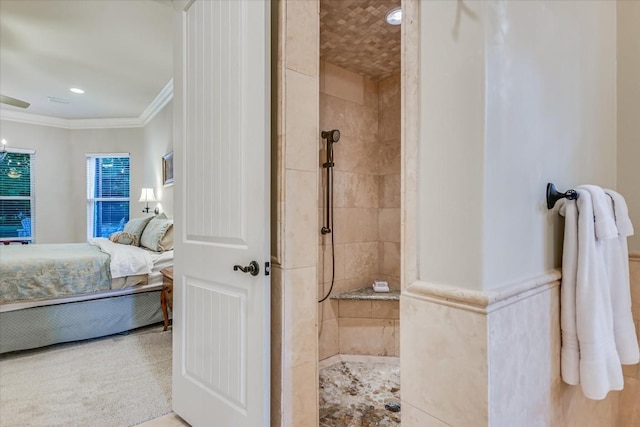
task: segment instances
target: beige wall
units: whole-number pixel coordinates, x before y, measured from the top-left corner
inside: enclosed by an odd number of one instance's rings
[[[144,128],[144,158],[146,159],[142,184],[145,187],[153,187],[155,196],[159,201],[161,209],[169,216],[173,218],[173,185],[163,186],[162,156],[173,151],[173,133],[172,102],[169,102]],[[139,197],[140,191],[139,189],[132,194],[135,198],[136,204]]]
[[[318,203],[317,199],[318,153],[319,55],[318,51],[319,31],[319,4],[317,0],[272,2],[272,12],[277,21],[272,47],[277,50],[272,70],[275,82],[272,105],[275,116],[272,122],[275,131],[272,190],[272,221],[274,225],[272,234],[271,355],[271,426],[318,426],[318,354],[317,301]]]
[[[401,79],[399,74],[389,77],[379,82],[378,113],[378,121],[379,125],[378,138],[379,165],[378,226],[379,258],[378,279],[389,281],[390,287],[400,289],[400,216],[401,188],[400,184],[401,130]]]
[[[421,89],[425,101],[421,114],[423,144],[420,148],[420,211],[424,218],[420,232],[421,248],[437,248],[420,258],[420,275],[423,280],[475,289],[494,289],[537,274],[559,265],[559,218],[544,207],[544,193],[547,182],[555,182],[561,190],[585,183],[616,186],[616,94],[616,11],[614,2],[526,2],[492,1],[457,3],[435,1],[424,4],[422,69],[425,76]],[[458,259],[465,259],[465,268],[460,268]]]
[[[625,197],[628,204],[631,218],[636,227],[636,234],[629,238],[629,249],[636,252],[640,252],[640,192],[638,188],[640,181],[640,105],[638,101],[640,97],[640,54],[640,1],[619,0],[617,4],[617,46],[618,68],[617,79],[618,157],[617,188]]]
[[[131,193],[130,214],[131,218],[142,216],[142,204],[137,201],[142,187],[153,186],[162,199],[163,208],[169,213],[173,212],[172,187],[161,187],[161,156],[172,149],[172,137],[171,102],[143,128],[102,129],[72,130],[40,125],[28,124],[4,120],[0,121],[1,133],[15,148],[36,149],[35,171],[36,193],[36,243],[86,242],[86,153],[111,153],[116,152],[131,153]]]
[[[555,213],[547,212],[543,202],[547,182],[555,182],[559,188],[566,189],[580,184],[591,183],[611,188],[616,186],[616,9],[613,2],[538,1],[531,2],[491,1],[486,3],[486,121],[484,173],[483,275],[482,289],[491,289],[533,276],[560,265],[560,247],[553,226],[561,222]]]
[[[400,276],[400,76],[396,75],[379,82],[371,80],[330,63],[321,62],[320,75],[320,130],[340,129],[342,138],[334,147],[334,211],[335,281],[332,295],[368,286],[375,280],[386,280],[392,288],[398,289]],[[394,354],[394,338],[397,326],[393,318],[386,319],[344,316],[338,321],[338,303],[329,299],[321,304],[319,312],[319,360],[340,353],[390,355]],[[331,287],[332,269],[331,234],[320,235],[318,294],[322,298]],[[323,226],[326,178],[325,169],[319,168],[319,230]],[[351,343],[344,337],[359,335],[375,340],[369,352],[363,345],[357,353],[355,342]],[[326,160],[326,143],[319,137],[320,165]],[[382,337],[390,336],[390,343],[385,347]],[[357,304],[371,305],[370,301]]]
[[[403,400],[403,425],[555,425],[559,426],[616,425],[619,393],[612,392],[603,402],[585,400],[578,388],[565,386],[559,379],[558,281],[561,244],[562,222],[556,211],[548,211],[544,203],[545,184],[550,181],[564,189],[584,183],[616,186],[616,6],[614,2],[514,2],[501,0],[470,2],[405,2],[405,31],[415,30],[414,9],[420,7],[419,101],[406,107],[404,121],[421,123],[420,136],[405,139],[403,163],[411,165],[413,154],[419,152],[418,181],[414,181],[411,168],[403,172],[405,207],[420,202],[418,212],[407,210],[403,240],[405,290],[401,300],[401,344]],[[419,53],[411,44],[404,43],[409,55]],[[411,100],[415,86],[408,85],[405,91]],[[419,117],[411,117],[413,109],[421,111]],[[419,232],[418,243],[411,237]]]
[[[635,427],[640,419],[640,364],[623,366],[623,371],[625,383],[624,390],[620,393],[619,404],[619,422],[618,427]],[[631,286],[633,317],[636,324],[636,331],[640,342],[640,254],[630,256],[630,268]]]

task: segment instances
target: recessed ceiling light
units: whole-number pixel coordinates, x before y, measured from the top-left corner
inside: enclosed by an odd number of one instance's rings
[[[400,25],[402,21],[402,12],[401,7],[397,7],[392,9],[386,14],[386,20],[388,24],[393,25]]]
[[[74,88],[70,88],[70,91],[77,94],[83,94],[86,92],[82,89],[73,87]]]

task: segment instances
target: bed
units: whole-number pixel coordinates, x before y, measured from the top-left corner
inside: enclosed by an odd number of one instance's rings
[[[66,244],[0,245],[0,353],[36,348],[53,344],[99,337],[113,334],[160,322],[164,319],[160,307],[160,293],[162,286],[161,269],[173,266],[173,250],[153,251],[143,247],[119,244],[103,238],[96,238],[86,243]]]

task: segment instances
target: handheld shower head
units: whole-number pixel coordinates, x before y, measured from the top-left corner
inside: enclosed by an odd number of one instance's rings
[[[322,131],[321,133],[321,137],[325,139],[330,143],[336,143],[339,141],[340,137],[340,132],[337,128],[333,130],[327,131]]]

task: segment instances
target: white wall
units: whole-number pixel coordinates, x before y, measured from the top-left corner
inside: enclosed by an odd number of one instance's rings
[[[74,226],[74,219],[69,213],[73,184],[72,174],[69,167],[70,139],[70,130],[44,126],[40,126],[2,120],[0,120],[0,135],[7,140],[10,147],[36,150],[34,171],[35,183],[35,235],[37,243],[48,243],[72,241]]]
[[[629,251],[640,252],[640,1],[617,1],[618,12],[617,16],[618,22],[618,78],[617,82],[618,94],[617,112],[618,116],[618,185],[617,189],[625,196],[629,207],[631,218],[636,230],[635,236],[629,238]]]
[[[173,150],[173,123],[172,108],[173,102],[169,102],[144,128],[144,157],[146,160],[143,181],[144,187],[154,187],[154,192],[160,203],[162,211],[172,218],[173,215],[173,185],[163,186],[162,163],[162,157]]]
[[[486,111],[483,249],[484,261],[483,288],[495,288],[533,277],[560,264],[560,245],[556,236],[563,232],[552,228],[561,221],[556,212],[548,212],[545,203],[546,182],[554,182],[562,191],[581,184],[589,183],[616,188],[616,8],[614,2],[539,1],[535,2],[492,1],[487,4],[486,73]]]
[[[71,193],[71,202],[67,209],[69,215],[73,217],[74,227],[70,242],[83,242],[87,240],[86,227],[86,217],[87,213],[86,202],[86,153],[130,153],[130,218],[144,215],[141,211],[143,204],[137,201],[144,182],[145,165],[143,128],[125,128],[123,129],[101,129],[71,130],[70,135],[70,143],[69,166],[74,181],[70,189]]]
[[[463,14],[461,22],[456,22],[455,5],[446,1],[420,2],[421,52],[420,104],[419,191],[419,277],[424,281],[472,288],[481,287],[482,261],[483,186],[485,77],[484,52],[484,22],[477,17],[482,15],[484,2],[469,2],[465,5],[472,15]]]
[[[485,290],[511,284],[560,265],[560,220],[556,212],[548,212],[544,204],[546,183],[550,181],[565,189],[585,183],[616,186],[616,7],[614,2],[583,2],[561,1],[518,2],[495,0],[480,2],[457,2],[439,1],[421,2],[422,52],[421,75],[420,216],[420,278],[427,282]]]
[[[36,242],[42,243],[86,242],[86,153],[112,153],[116,152],[131,153],[131,193],[130,218],[144,216],[141,209],[145,206],[137,201],[142,187],[153,187],[162,204],[163,209],[169,216],[173,215],[173,187],[162,187],[162,156],[172,150],[172,103],[168,103],[144,128],[73,130],[15,122],[4,120],[0,121],[0,133],[13,147],[36,150],[35,168],[36,196]]]

